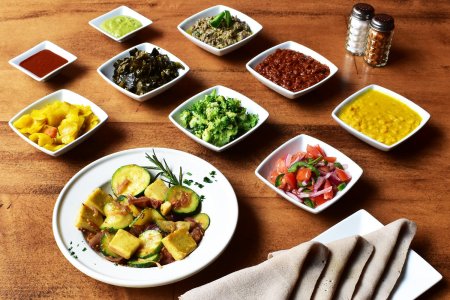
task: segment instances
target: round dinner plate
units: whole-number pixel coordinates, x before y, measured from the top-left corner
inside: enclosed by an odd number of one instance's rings
[[[127,287],[150,287],[168,284],[184,279],[200,271],[217,258],[224,250],[233,236],[238,218],[238,209],[237,198],[231,185],[223,174],[211,164],[200,158],[191,154],[177,150],[161,148],[140,148],[123,151],[106,156],[95,161],[85,167],[69,180],[62,190],[56,202],[53,213],[52,228],[57,245],[68,261],[80,271],[93,278],[109,284]],[[89,247],[81,231],[76,228],[74,224],[81,205],[95,188],[100,187],[107,190],[110,185],[110,179],[115,170],[124,165],[133,164],[144,166],[152,166],[145,156],[146,152],[151,156],[153,149],[161,162],[164,158],[172,171],[177,175],[181,166],[184,174],[184,179],[192,180],[191,188],[205,198],[202,202],[202,211],[210,216],[210,225],[197,249],[184,259],[164,266],[140,269],[115,264],[107,260]],[[204,181],[205,177],[212,179]]]

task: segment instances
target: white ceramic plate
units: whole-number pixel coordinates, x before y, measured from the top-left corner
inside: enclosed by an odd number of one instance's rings
[[[44,41],[14,58],[9,61],[9,64],[18,69],[39,82],[46,81],[57,74],[63,69],[75,61],[77,57],[60,47],[53,43],[49,41]],[[21,62],[42,50],[49,50],[63,58],[67,60],[67,63],[66,63],[42,77],[38,76],[26,69],[19,65]]]
[[[203,49],[215,55],[220,56],[227,54],[241,47],[247,43],[257,35],[262,29],[262,25],[253,19],[246,15],[232,8],[222,5],[218,5],[204,10],[186,19],[177,26],[178,30],[187,38],[192,42]],[[226,10],[228,10],[232,16],[237,16],[241,21],[245,21],[249,26],[252,32],[250,36],[234,44],[221,49],[219,49],[197,39],[188,33],[187,30],[194,25],[197,20],[208,17],[214,16]]]
[[[131,9],[126,6],[121,6],[109,12],[90,21],[89,20],[89,25],[90,25],[102,33],[114,40],[118,42],[122,42],[128,39],[133,36],[139,31],[153,23],[151,20]],[[142,26],[118,38],[112,35],[105,31],[101,28],[101,24],[106,20],[117,16],[126,16],[131,17],[139,21],[142,25]]]
[[[297,98],[315,89],[321,85],[334,76],[338,69],[334,64],[324,57],[318,53],[307,47],[292,41],[287,41],[271,48],[261,53],[249,61],[246,65],[247,70],[257,79],[262,83],[271,89],[280,94],[288,98],[293,99]],[[278,49],[288,49],[303,53],[305,55],[309,56],[323,64],[328,66],[330,70],[330,74],[325,78],[319,82],[305,89],[295,92],[293,92],[273,82],[255,71],[255,67],[269,55],[275,52]]]
[[[68,261],[80,271],[93,278],[109,284],[128,287],[150,287],[163,285],[178,281],[197,273],[208,265],[219,256],[226,247],[234,234],[238,218],[238,206],[236,196],[231,185],[222,173],[209,163],[191,154],[176,150],[160,148],[142,148],[128,150],[112,154],[93,162],[81,170],[65,185],[58,198],[54,207],[52,227],[55,239],[59,248]],[[110,180],[113,172],[121,166],[131,164],[147,166],[152,165],[145,157],[145,153],[151,154],[153,149],[160,160],[165,159],[171,170],[179,170],[180,165],[185,173],[184,178],[196,181],[204,185],[203,189],[192,183],[191,188],[199,194],[206,196],[202,203],[202,211],[210,216],[211,223],[197,249],[184,259],[164,266],[160,268],[146,268],[140,269],[117,265],[103,258],[88,246],[81,232],[73,225],[81,205],[92,191],[98,187],[106,188],[110,186]],[[202,178],[210,176],[211,171],[217,172],[212,183],[205,183]],[[193,175],[186,175],[187,171]]]
[[[373,84],[358,91],[346,99],[342,102],[334,109],[332,113],[332,117],[340,126],[346,130],[351,134],[372,146],[376,148],[384,151],[388,151],[394,148],[408,139],[423,127],[427,122],[430,118],[430,114],[422,108],[410,100],[390,90],[380,86]],[[374,90],[379,91],[385,94],[394,98],[403,103],[418,114],[422,119],[420,123],[415,129],[402,139],[391,145],[387,145],[376,140],[353,128],[339,118],[338,115],[343,108],[368,90]]]
[[[226,87],[218,85],[210,88],[201,92],[182,103],[169,114],[170,121],[184,133],[191,138],[202,145],[212,150],[219,152],[223,151],[234,145],[248,136],[264,123],[268,119],[269,113],[265,109],[247,97],[238,92]],[[246,108],[247,113],[257,114],[259,117],[257,124],[247,132],[236,139],[220,147],[211,144],[199,138],[187,129],[180,125],[180,115],[182,111],[192,106],[197,101],[204,98],[205,95],[209,95],[214,89],[218,93],[216,94],[230,98],[235,98],[241,100],[241,106]]]
[[[394,300],[415,299],[442,279],[442,275],[438,272],[427,262],[413,250],[411,249],[408,254],[405,267],[397,285],[390,299]],[[348,217],[313,239],[314,240],[322,243],[326,243],[354,235],[363,235],[379,229],[384,225],[363,209]]]
[[[57,91],[42,98],[29,105],[14,116],[8,123],[12,130],[28,143],[34,147],[47,154],[56,157],[70,150],[88,138],[104,124],[108,118],[108,115],[102,109],[92,102],[80,95],[69,90],[62,89]],[[58,100],[72,104],[85,105],[90,107],[92,111],[99,119],[99,124],[89,131],[80,136],[72,142],[65,146],[55,151],[51,151],[40,146],[32,141],[13,126],[13,123],[23,115],[30,113],[34,110],[42,108],[57,100]]]
[[[297,136],[286,142],[271,153],[267,158],[262,161],[255,171],[256,176],[279,195],[288,201],[305,210],[314,214],[319,213],[335,203],[347,193],[356,183],[362,175],[363,171],[354,161],[340,151],[316,138],[303,134]],[[313,146],[319,144],[327,156],[336,157],[338,162],[347,167],[345,171],[353,178],[342,191],[338,191],[332,199],[313,209],[288,195],[282,190],[276,187],[268,179],[275,167],[278,159],[284,157],[289,154],[293,154],[300,151],[306,151],[307,145]]]
[[[148,43],[143,43],[132,47],[122,52],[109,60],[100,66],[97,70],[98,74],[108,83],[119,91],[132,98],[138,101],[145,101],[160,94],[161,93],[167,90],[184,77],[189,71],[189,67],[177,57],[164,49],[152,44]],[[168,56],[171,61],[178,62],[185,68],[183,69],[178,69],[179,76],[171,81],[161,86],[142,95],[138,95],[126,90],[113,82],[112,78],[114,73],[114,64],[117,60],[125,58],[130,56],[129,51],[135,48],[151,53],[151,52],[156,47],[161,54],[169,55]]]

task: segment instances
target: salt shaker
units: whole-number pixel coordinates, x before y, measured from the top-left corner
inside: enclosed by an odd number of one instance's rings
[[[364,55],[364,51],[366,46],[367,39],[367,35],[369,28],[369,24],[374,14],[374,9],[371,5],[363,3],[358,3],[352,7],[352,12],[349,18],[349,22],[347,34],[346,46],[346,50],[350,52],[351,54],[360,56]]]
[[[364,57],[365,62],[369,65],[373,67],[382,67],[386,65],[388,60],[392,39],[394,31],[394,20],[392,16],[385,14],[379,14],[374,16],[370,23],[370,25]]]

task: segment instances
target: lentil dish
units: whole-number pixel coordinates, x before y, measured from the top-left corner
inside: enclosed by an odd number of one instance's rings
[[[387,145],[391,145],[401,140],[415,129],[420,123],[422,119],[416,112],[403,103],[396,99],[377,90],[369,90],[359,96],[352,102],[344,107],[337,116],[350,126],[368,136],[378,141]]]
[[[255,68],[255,70],[264,77],[281,86],[293,92],[300,91],[312,86],[326,78],[330,73],[329,67],[319,62],[311,57],[299,52],[287,49],[277,49],[276,51],[268,56],[260,63]]]

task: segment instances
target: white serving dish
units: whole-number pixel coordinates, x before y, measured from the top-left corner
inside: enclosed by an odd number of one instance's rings
[[[215,55],[220,56],[227,54],[241,47],[247,43],[257,35],[261,31],[263,27],[258,22],[246,15],[232,8],[222,5],[217,5],[204,10],[186,19],[177,26],[178,30],[187,38],[192,42],[203,49]],[[237,16],[241,21],[245,21],[249,26],[252,32],[250,36],[234,44],[221,49],[219,49],[197,39],[188,33],[187,30],[194,25],[196,21],[202,18],[214,16],[220,13],[225,10],[228,10],[232,16]]]
[[[351,134],[372,146],[380,150],[388,151],[394,148],[408,139],[423,127],[427,122],[430,118],[430,114],[422,108],[410,100],[390,90],[380,86],[373,84],[358,91],[346,99],[337,106],[333,111],[331,115],[334,120],[343,128]],[[375,90],[379,91],[396,99],[406,105],[414,111],[419,114],[422,119],[419,125],[415,129],[402,139],[391,145],[387,145],[376,140],[353,128],[339,118],[338,115],[343,107],[349,104],[354,100],[360,95],[368,91],[369,90]]]
[[[94,19],[89,22],[89,26],[90,25],[102,33],[114,40],[118,42],[122,42],[134,36],[137,32],[153,23],[151,20],[131,9],[126,6],[121,6],[117,8]],[[142,25],[142,26],[118,38],[112,35],[105,31],[101,28],[101,24],[106,20],[117,16],[126,16],[131,17],[139,21]]]
[[[324,57],[318,53],[307,47],[292,41],[287,41],[271,48],[261,53],[249,61],[246,65],[247,70],[257,79],[262,83],[271,89],[287,98],[294,99],[299,97],[315,89],[321,85],[334,76],[338,69],[334,64]],[[278,49],[288,49],[299,52],[303,53],[305,55],[309,56],[323,64],[328,66],[330,70],[330,74],[325,78],[319,82],[305,89],[295,92],[289,90],[273,82],[255,71],[255,67],[261,62],[269,55],[275,52]]]
[[[220,152],[231,147],[248,136],[264,123],[268,119],[269,113],[265,109],[249,98],[234,90],[223,86],[218,85],[207,89],[199,93],[182,103],[169,114],[169,118],[175,126],[179,128],[182,132],[200,144],[214,151]],[[236,139],[220,147],[214,145],[199,138],[189,130],[181,126],[180,123],[179,117],[182,111],[192,106],[197,101],[201,99],[206,95],[209,95],[214,89],[218,93],[216,94],[230,98],[235,98],[241,100],[241,106],[246,108],[248,113],[257,114],[259,117],[258,122],[254,127],[244,134]]]
[[[60,47],[53,43],[49,41],[44,41],[39,44],[10,60],[9,59],[9,64],[31,77],[37,81],[41,82],[46,81],[57,74],[63,69],[75,61],[77,57]],[[42,77],[38,76],[26,69],[19,65],[21,62],[42,50],[49,50],[61,57],[67,60],[67,62],[61,66]]]
[[[99,106],[82,96],[69,90],[61,89],[34,102],[15,115],[8,123],[12,130],[28,143],[39,150],[47,154],[55,157],[59,156],[75,147],[82,142],[87,139],[105,123],[108,118],[108,116]],[[29,113],[33,110],[42,108],[57,100],[58,100],[72,104],[90,106],[91,110],[99,119],[99,124],[89,131],[80,136],[72,142],[61,148],[55,151],[51,151],[40,146],[32,141],[25,135],[21,133],[18,129],[13,126],[13,123],[23,115]]]
[[[238,202],[232,187],[226,177],[212,165],[204,160],[191,154],[177,150],[160,148],[141,148],[127,150],[108,155],[93,162],[81,170],[69,180],[62,190],[54,206],[52,222],[53,233],[58,247],[66,259],[78,270],[95,279],[112,285],[138,288],[159,286],[169,284],[186,278],[200,271],[218,258],[228,245],[235,231],[238,219]],[[104,191],[112,193],[110,187],[111,177],[115,170],[124,165],[133,164],[149,167],[150,163],[145,156],[146,152],[151,155],[153,150],[160,160],[165,160],[171,170],[178,174],[178,170],[182,167],[184,178],[203,183],[203,189],[193,184],[191,188],[204,197],[202,204],[202,212],[207,213],[211,220],[210,224],[197,248],[186,258],[163,266],[150,268],[134,268],[115,264],[109,261],[90,248],[82,234],[74,225],[75,220],[81,205],[95,188],[101,187]],[[204,183],[204,177],[210,177],[212,171],[216,172],[211,183]],[[151,171],[154,177],[157,172]]]
[[[353,187],[362,175],[363,171],[354,161],[340,151],[316,138],[304,134],[300,134],[284,143],[270,154],[267,158],[262,161],[255,171],[256,176],[279,195],[293,204],[311,213],[316,214],[321,212],[338,201],[340,199]],[[299,151],[306,151],[307,146],[308,144],[312,146],[319,144],[328,157],[336,157],[338,162],[347,167],[346,171],[352,178],[343,191],[338,191],[332,199],[314,208],[312,208],[289,196],[282,190],[276,187],[267,179],[275,168],[277,160],[282,157],[284,157],[288,154],[293,154]]]
[[[167,90],[174,85],[184,77],[190,70],[188,66],[182,61],[174,55],[166,50],[155,45],[148,43],[143,43],[132,47],[120,53],[109,60],[100,66],[97,70],[98,74],[108,83],[116,89],[121,92],[135,100],[142,102],[154,97]],[[161,54],[169,55],[168,56],[171,61],[179,62],[185,69],[178,69],[179,76],[171,81],[161,86],[142,95],[138,95],[131,92],[119,86],[111,80],[114,73],[114,64],[117,60],[125,58],[130,56],[129,51],[135,48],[145,51],[150,53],[156,47]]]
[[[414,299],[418,297],[442,279],[442,275],[412,249],[409,250],[404,269],[394,290],[389,299],[395,300]],[[382,228],[383,224],[366,211],[362,209],[343,220],[327,230],[312,240],[324,243],[328,243],[336,240],[355,235],[364,235],[376,230]]]

